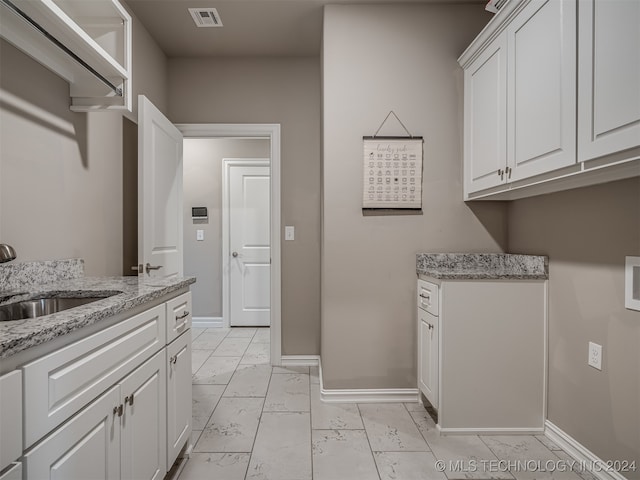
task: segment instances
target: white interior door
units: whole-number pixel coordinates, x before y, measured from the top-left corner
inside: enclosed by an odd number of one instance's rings
[[[270,167],[263,163],[258,165],[229,165],[228,185],[229,203],[229,288],[230,316],[229,321],[231,326],[270,326]]]
[[[138,178],[139,191],[138,196],[138,259],[145,276],[167,277],[172,276],[183,276],[183,216],[182,212],[183,194],[182,164],[183,158],[183,135],[146,97],[140,95],[138,99]]]

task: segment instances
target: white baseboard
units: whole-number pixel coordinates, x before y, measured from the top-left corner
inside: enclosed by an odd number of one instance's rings
[[[525,427],[521,428],[517,427],[513,428],[441,428],[439,424],[436,426],[439,432],[444,435],[539,435],[544,433],[545,431],[544,427],[537,428]]]
[[[327,403],[389,403],[404,402],[411,403],[419,401],[419,391],[417,388],[413,389],[325,389],[323,382],[322,360],[319,357],[319,379],[321,400]]]
[[[192,327],[197,328],[221,328],[225,326],[224,321],[222,317],[192,317]]]
[[[545,423],[545,435],[579,463],[578,467],[590,472],[597,478],[601,480],[627,480],[622,474],[617,471],[607,471],[607,463],[553,423],[548,420]]]
[[[320,362],[320,357],[317,355],[281,355],[281,366],[318,366]]]

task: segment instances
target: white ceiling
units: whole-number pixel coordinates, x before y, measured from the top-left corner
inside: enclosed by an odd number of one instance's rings
[[[314,56],[320,53],[322,25],[322,12],[324,4],[383,3],[434,3],[433,0],[125,0],[133,11],[168,57],[247,56]],[[220,28],[196,28],[187,8],[213,7],[217,9],[224,26]],[[440,3],[461,3],[466,0],[440,0]],[[475,3],[487,0],[470,0]]]

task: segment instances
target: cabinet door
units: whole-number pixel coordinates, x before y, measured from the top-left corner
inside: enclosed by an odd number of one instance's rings
[[[578,160],[583,161],[640,146],[640,3],[636,0],[612,0],[604,1],[584,0],[579,3],[579,27],[578,116]]]
[[[0,413],[0,471],[19,458],[22,454],[22,371],[16,370],[0,377]]]
[[[465,190],[465,198],[471,193],[504,183],[504,176],[499,173],[506,168],[507,131],[506,122],[506,35],[502,34],[494,41],[465,69],[464,76],[465,100],[464,126],[465,138],[464,144]]]
[[[0,480],[22,480],[22,463],[13,463],[11,467],[6,471],[0,475]]]
[[[120,418],[114,410],[120,403],[119,386],[114,386],[61,427],[51,434],[24,456],[25,479],[75,480],[112,480],[120,478]]]
[[[508,147],[508,163],[512,170],[507,175],[507,180],[514,181],[550,171],[576,163],[575,143],[576,131],[576,1],[562,0],[532,0],[514,19],[507,31],[508,65],[507,97],[508,113],[507,131]]]
[[[164,349],[142,365],[120,383],[121,401],[124,407],[121,419],[121,480],[159,480],[163,478],[166,472],[166,373],[165,354]]]
[[[431,315],[423,310],[418,309],[419,315],[419,361],[418,366],[419,388],[434,408],[438,409],[438,371],[439,367],[438,350],[438,317]]]
[[[167,471],[170,469],[184,445],[189,439],[191,434],[192,408],[192,398],[191,349],[191,335],[189,329],[167,347],[167,360],[168,364],[167,377]]]

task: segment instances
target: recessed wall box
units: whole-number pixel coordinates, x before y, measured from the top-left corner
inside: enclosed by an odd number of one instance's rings
[[[192,219],[195,220],[204,220],[208,219],[208,212],[207,207],[192,207]]]
[[[627,256],[625,263],[625,307],[628,309],[640,311],[640,256]]]

